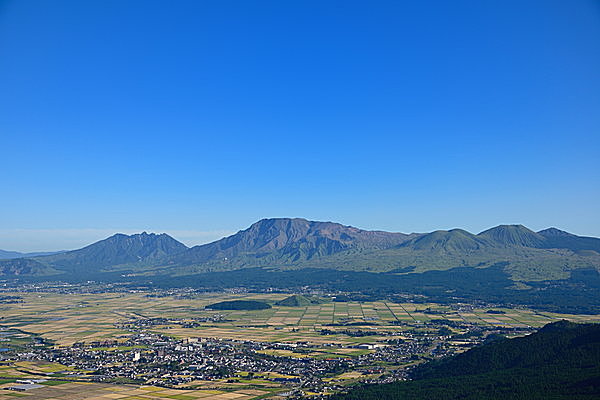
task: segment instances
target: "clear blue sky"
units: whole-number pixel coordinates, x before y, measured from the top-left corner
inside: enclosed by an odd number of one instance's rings
[[[600,3],[596,1],[352,1],[0,1],[0,249],[41,250],[78,247],[116,231],[146,230],[170,233],[190,244],[214,239],[266,217],[293,216],[335,221],[364,228],[408,232],[461,227],[474,232],[502,223],[520,223],[537,230],[553,225],[579,234],[600,236]]]

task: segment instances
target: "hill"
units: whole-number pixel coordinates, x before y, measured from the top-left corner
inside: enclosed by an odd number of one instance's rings
[[[20,258],[4,260],[0,263],[0,275],[17,277],[22,276],[47,276],[59,274],[61,272],[33,259]]]
[[[460,229],[455,229],[448,231],[437,231],[427,234],[421,235],[400,245],[400,247],[410,249],[414,251],[447,252],[466,252],[484,249],[492,246],[491,242]]]
[[[320,304],[324,302],[317,297],[311,296],[293,295],[277,302],[276,305],[282,306],[295,307],[305,307],[314,304]]]
[[[583,237],[571,234],[567,232],[554,228],[549,228],[538,232],[542,236],[545,238],[543,246],[547,248],[566,248],[575,251],[587,250],[597,252],[595,253],[600,253],[600,239],[591,237]]]
[[[331,400],[410,399],[430,399],[434,400],[473,399],[597,399],[600,395],[600,324],[574,324],[563,320],[546,326],[535,333],[525,337],[493,341],[455,356],[427,363],[416,368],[411,373],[412,381],[381,385],[366,386],[352,390],[347,394],[331,396]]]
[[[14,266],[7,274],[22,275],[26,274],[35,275],[41,275],[37,270],[44,270],[46,275],[50,271],[59,274],[83,275],[117,267],[125,265],[137,265],[155,262],[169,255],[179,253],[187,249],[187,247],[166,234],[143,233],[132,235],[116,234],[110,237],[80,249],[44,256],[16,259],[0,262],[0,270],[6,270],[10,265]],[[19,270],[18,266],[24,267]]]
[[[539,248],[544,247],[545,237],[538,233],[534,232],[527,228],[521,225],[501,225],[482,232],[477,235],[478,238],[486,239],[495,246],[511,247],[518,246],[522,247]]]
[[[20,258],[25,257],[27,256],[23,253],[18,252],[14,251],[10,251],[2,250],[0,248],[0,260],[7,259]]]
[[[269,309],[272,307],[267,303],[259,301],[247,300],[235,300],[231,301],[225,301],[212,304],[206,306],[205,309],[216,310],[260,310]]]
[[[50,252],[39,252],[23,253],[15,251],[12,251],[0,250],[0,260],[3,260],[19,258],[28,258],[56,254],[61,253],[64,251]]]

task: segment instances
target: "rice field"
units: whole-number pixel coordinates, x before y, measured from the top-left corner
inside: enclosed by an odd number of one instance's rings
[[[480,325],[510,327],[539,327],[562,318],[577,322],[600,322],[600,315],[563,315],[524,309],[494,309],[503,313],[487,313],[488,309],[479,309],[466,306],[454,309],[446,305],[434,304],[397,303],[387,301],[367,302],[330,302],[302,307],[274,306],[266,310],[242,311],[212,311],[203,309],[206,305],[219,301],[238,299],[266,301],[272,304],[286,297],[286,294],[226,294],[220,293],[200,295],[193,299],[181,299],[173,297],[148,297],[143,293],[69,294],[40,293],[14,293],[23,297],[23,303],[1,305],[0,310],[0,325],[38,334],[53,341],[58,345],[69,345],[80,341],[90,342],[111,339],[123,340],[131,333],[118,328],[116,324],[139,318],[153,318],[166,317],[187,320],[210,317],[216,314],[224,315],[224,322],[205,322],[194,328],[183,328],[179,325],[154,327],[150,329],[177,337],[215,337],[247,339],[261,341],[310,341],[315,343],[337,341],[360,342],[359,338],[323,336],[318,331],[323,328],[338,329],[343,324],[350,324],[354,328],[381,330],[401,330],[421,325],[432,319],[443,319]]]
[[[304,357],[322,357],[356,355],[369,350],[358,350],[354,348],[330,348],[319,344],[337,343],[351,345],[385,339],[384,333],[395,333],[401,336],[405,330],[427,329],[427,322],[433,319],[441,319],[491,327],[538,327],[560,319],[566,319],[576,322],[600,322],[600,315],[562,315],[520,308],[495,308],[491,314],[487,308],[477,308],[466,304],[452,306],[437,304],[396,303],[388,301],[362,302],[328,302],[301,307],[276,306],[276,302],[285,298],[287,294],[235,294],[213,293],[198,295],[193,298],[163,297],[148,297],[146,293],[75,294],[37,293],[10,293],[23,297],[23,303],[0,305],[0,330],[8,334],[10,327],[21,331],[37,334],[59,346],[69,346],[76,342],[92,342],[110,339],[125,341],[131,332],[119,326],[124,323],[147,318],[167,318],[188,321],[197,318],[209,318],[219,314],[223,318],[205,321],[190,329],[176,323],[152,326],[146,329],[178,338],[208,337],[278,342],[298,342],[307,341],[317,345],[313,352],[301,355],[284,350],[267,350],[282,355]],[[200,384],[193,388],[169,389],[151,386],[117,385],[70,381],[22,392],[3,390],[15,383],[0,384],[0,400],[21,397],[32,400],[43,399],[91,400],[112,399],[136,400],[145,399],[171,399],[180,400],[213,399],[219,400],[232,399],[242,400],[268,397],[276,400],[282,388],[220,386]],[[23,361],[12,367],[0,364],[0,378],[22,379],[69,368],[57,364]],[[214,311],[204,309],[208,305],[222,300],[262,300],[274,306],[270,309],[249,311]],[[371,330],[376,334],[363,337],[354,337],[338,332],[347,329]],[[332,335],[320,335],[321,328],[337,332]]]
[[[268,391],[251,389],[230,391],[216,390],[191,390],[169,389],[152,386],[118,385],[83,382],[65,382],[65,383],[38,388],[22,392],[3,390],[15,384],[6,384],[0,385],[0,400],[14,400],[18,398],[30,400],[110,400],[114,399],[131,400],[161,399],[170,400],[193,400],[200,399],[223,400],[248,400],[257,398],[269,393]]]

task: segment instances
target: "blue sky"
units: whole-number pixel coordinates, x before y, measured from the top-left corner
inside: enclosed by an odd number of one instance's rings
[[[281,1],[0,1],[0,248],[25,251],[75,248],[116,232],[165,231],[189,244],[210,241],[266,217],[293,216],[335,221],[364,228],[409,232],[460,227],[476,232],[501,223],[520,223],[537,230],[553,225],[579,234],[600,236],[600,4],[596,1],[429,1],[425,2]]]

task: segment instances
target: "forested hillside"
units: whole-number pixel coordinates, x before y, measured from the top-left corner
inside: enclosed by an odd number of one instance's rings
[[[547,325],[534,334],[521,338],[497,340],[452,357],[427,363],[414,369],[411,373],[412,381],[381,385],[365,386],[353,390],[347,394],[332,396],[331,400],[360,400],[405,399],[409,400],[508,399],[597,399],[600,395],[600,324],[578,324],[562,321]]]

